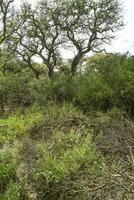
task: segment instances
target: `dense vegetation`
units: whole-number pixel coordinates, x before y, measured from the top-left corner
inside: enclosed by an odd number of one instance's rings
[[[120,11],[120,6],[116,0],[92,1],[87,0],[75,1],[51,1],[41,1],[34,11],[28,4],[23,4],[20,11],[13,10],[13,0],[5,1],[0,1],[1,18],[0,35],[0,200],[134,200],[134,194],[134,85],[134,56],[128,54],[106,53],[102,53],[101,44],[106,42],[112,39],[112,32],[119,29],[122,25]],[[69,44],[76,48],[77,52],[75,57],[69,60],[64,61],[58,50]],[[43,59],[42,65],[35,61],[37,55]],[[93,56],[84,56],[90,51],[94,52]],[[91,25],[87,24],[88,19]],[[103,11],[107,11],[105,16]]]

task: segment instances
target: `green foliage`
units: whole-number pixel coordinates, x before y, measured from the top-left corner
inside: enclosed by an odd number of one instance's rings
[[[104,200],[114,199],[119,200],[134,200],[134,158],[133,154],[134,146],[134,124],[133,120],[134,112],[134,56],[115,54],[97,54],[88,58],[82,58],[89,52],[101,49],[103,44],[108,42],[114,37],[113,33],[123,25],[121,15],[121,6],[118,0],[91,0],[58,0],[54,1],[48,0],[40,0],[37,4],[35,11],[29,4],[24,3],[18,13],[12,7],[14,0],[0,0],[0,37],[0,200],[91,200],[95,199]],[[61,50],[61,46],[68,48],[70,45],[76,49],[74,58],[64,62],[60,54]],[[42,59],[43,63],[41,64],[33,62],[37,55]]]
[[[107,199],[109,191],[114,191],[114,195],[112,192],[110,197],[117,197],[117,200],[122,198],[124,191],[124,184],[127,189],[132,183],[131,179],[128,181],[121,177],[120,173],[124,168],[124,173],[132,174],[133,170],[131,166],[131,155],[129,163],[127,157],[129,154],[127,145],[122,149],[125,140],[130,144],[133,142],[133,127],[128,119],[122,121],[123,119],[122,111],[118,107],[112,108],[109,112],[95,111],[88,113],[88,116],[85,115],[75,106],[69,103],[55,104],[55,102],[51,102],[44,107],[42,111],[37,105],[27,109],[21,109],[10,117],[1,120],[0,122],[6,125],[7,122],[10,123],[10,130],[5,126],[5,132],[1,130],[1,135],[6,133],[7,138],[1,143],[0,150],[0,175],[1,193],[0,200],[6,200],[10,199],[15,200],[27,199],[30,200],[34,199],[45,200],[70,200],[74,199],[79,200],[91,200],[95,197],[99,197],[101,199]],[[129,195],[131,200],[134,197]],[[120,186],[117,185],[120,181]],[[8,134],[10,137],[8,140]]]
[[[75,96],[76,94],[76,100],[81,106],[83,108],[87,110],[92,109],[100,109],[105,110],[110,109],[115,106],[125,110],[130,114],[134,113],[133,112],[133,103],[134,97],[133,93],[134,89],[134,81],[133,83],[134,78],[133,63],[134,61],[133,56],[127,57],[126,55],[112,54],[108,55],[102,54],[98,54],[88,59],[86,65],[87,69],[86,70],[86,74],[83,74],[76,78],[75,80],[77,87],[75,90],[77,92],[73,95]]]
[[[73,90],[74,90],[72,81],[68,75],[67,76],[63,75],[59,75],[57,72],[57,76],[56,76],[52,79],[44,78],[46,79],[41,79],[40,81],[34,82],[33,83],[34,90],[36,94],[36,100],[37,100],[39,104],[44,105],[48,102],[50,101],[54,101],[58,103],[58,102],[63,103],[61,102],[67,101],[71,102],[73,99]]]
[[[1,74],[0,95],[0,99],[1,111],[5,109],[6,111],[7,105],[11,109],[16,106],[28,106],[34,103],[45,106],[49,101],[53,101],[59,103],[66,101],[66,102],[70,102],[79,107],[85,111],[96,110],[106,110],[110,109],[114,106],[118,107],[127,111],[128,113],[133,114],[133,97],[134,99],[133,90],[134,81],[133,60],[134,60],[133,55],[129,57],[125,55],[113,54],[108,55],[102,54],[98,54],[88,59],[85,65],[86,69],[84,73],[79,72],[77,76],[73,77],[69,77],[68,75],[62,74],[57,73],[53,79],[48,79],[48,77],[42,77],[39,81],[29,75],[31,74],[26,72],[24,76],[20,71],[19,74],[9,74],[5,75]]]
[[[17,106],[26,105],[24,106],[30,105],[33,101],[34,98],[32,94],[31,95],[30,81],[28,75],[18,74],[14,75],[10,74],[11,75],[6,75],[0,74],[0,99],[1,111],[2,109],[4,110],[6,106],[12,107]]]
[[[38,107],[34,106],[26,110],[24,114],[22,116],[21,112],[16,113],[9,116],[8,118],[4,119],[0,119],[0,144],[2,144],[7,141],[14,141],[16,138],[26,134],[26,132],[35,122],[39,121],[42,117],[42,113],[40,109]]]
[[[7,186],[8,182],[9,184],[11,180],[15,179],[15,171],[19,161],[17,149],[11,148],[10,148],[6,150],[0,150],[0,192],[3,192]]]
[[[51,97],[57,101],[59,102],[70,101],[70,102],[73,101],[73,93],[74,89],[72,84],[73,84],[72,80],[71,79],[68,75],[66,76],[63,75],[62,77],[62,75],[60,76],[55,80],[51,82],[51,88],[50,86],[51,92]]]
[[[1,111],[4,107],[5,112],[0,119],[0,191],[1,193],[0,200],[17,200],[26,199],[30,200],[34,199],[45,200],[91,200],[95,198],[104,199],[108,199],[110,194],[112,199],[122,199],[124,192],[129,199],[133,199],[133,195],[128,190],[132,184],[133,170],[132,164],[133,134],[133,122],[130,121],[128,114],[133,114],[134,90],[134,72],[133,68],[134,60],[133,56],[113,54],[109,55],[99,54],[88,59],[85,65],[85,71],[79,72],[75,77],[69,77],[68,74],[64,74],[57,72],[51,81],[46,75],[37,80],[26,70],[15,73],[6,71],[5,75],[1,73],[0,88],[0,95]],[[127,180],[121,175],[126,173]]]
[[[84,186],[80,186],[83,187],[83,191],[81,190],[80,194],[74,194],[74,190],[79,190],[80,188],[79,182],[75,184],[75,179],[73,182],[73,177],[78,173],[82,173],[86,176],[96,176],[96,179],[100,177],[103,173],[102,167],[104,170],[104,162],[103,158],[94,148],[92,142],[92,136],[88,133],[83,136],[81,134],[77,133],[72,130],[69,134],[65,135],[62,131],[54,134],[50,141],[45,144],[38,144],[38,152],[41,152],[42,156],[38,161],[37,168],[35,176],[35,180],[37,185],[37,190],[39,190],[39,195],[41,199],[56,199],[57,194],[60,199],[71,199],[70,195],[66,193],[66,188],[65,191],[65,195],[62,190],[70,179],[70,184],[74,185],[72,189],[70,185],[70,193],[73,199],[77,196],[78,200],[83,195],[84,191]],[[83,182],[85,181],[83,176]],[[57,187],[59,187],[59,192],[57,188]]]
[[[66,133],[70,132],[71,129],[74,129],[78,131],[76,132],[80,132],[85,128],[86,130],[86,125],[88,124],[86,116],[84,116],[82,112],[79,111],[76,107],[69,103],[57,104],[53,103],[55,102],[50,102],[52,103],[46,105],[43,112],[43,118],[38,122],[33,125],[30,130],[30,137],[37,140],[46,140],[50,138],[55,132],[58,132],[63,131],[66,135]]]
[[[54,181],[59,181],[60,179],[64,179],[69,173],[70,172],[77,170],[85,158],[86,157],[86,147],[87,145],[91,145],[91,141],[89,144],[89,139],[86,141],[84,141],[84,145],[81,144],[79,148],[77,146],[73,146],[73,149],[69,149],[69,151],[67,147],[69,146],[70,148],[71,144],[69,143],[77,144],[79,141],[80,140],[70,133],[70,135],[67,135],[67,139],[66,137],[64,138],[63,135],[58,134],[58,137],[56,133],[57,140],[56,141],[58,144],[56,147],[58,149],[56,149],[54,144],[52,147],[50,145],[45,147],[43,151],[45,155],[38,164],[38,168],[37,177],[39,178],[44,176],[47,182]],[[64,140],[65,144],[64,145],[62,144],[63,140]],[[53,141],[55,142],[55,141],[55,137]],[[56,150],[58,151],[58,152],[55,153]],[[76,135],[77,137],[80,135]],[[72,140],[76,139],[75,140],[75,141]],[[54,150],[52,149],[53,147],[54,149]],[[60,149],[59,147],[60,145]],[[49,148],[49,152],[48,150]]]
[[[21,186],[19,184],[11,182],[7,187],[8,188],[6,192],[0,197],[0,200],[20,200],[21,198],[20,191],[21,193]]]
[[[48,119],[52,118],[55,119],[62,119],[66,118],[66,119],[70,117],[80,117],[82,115],[82,111],[81,113],[77,108],[77,107],[74,106],[70,103],[65,102],[62,104],[55,104],[55,102],[52,102],[47,105],[47,109],[44,109],[44,114],[47,120]]]
[[[110,108],[111,104],[110,99],[110,89],[108,84],[104,81],[102,77],[98,74],[89,73],[88,75],[83,75],[77,78],[76,77],[75,83],[76,87],[75,94],[75,100],[82,108],[82,109],[86,110],[99,109],[106,110],[104,109]]]

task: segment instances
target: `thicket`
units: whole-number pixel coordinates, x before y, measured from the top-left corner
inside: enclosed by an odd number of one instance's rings
[[[125,55],[113,54],[106,55],[104,54],[98,54],[88,58],[87,57],[85,64],[83,72],[78,72],[76,76],[71,77],[65,73],[55,72],[53,79],[49,79],[47,75],[43,74],[39,80],[35,78],[31,72],[26,69],[22,71],[14,73],[10,72],[2,73],[1,71],[0,88],[0,104],[2,113],[7,109],[11,109],[18,106],[29,106],[33,104],[38,104],[42,106],[48,102],[53,101],[57,103],[68,102],[72,103],[77,106],[85,112],[93,110],[98,110],[107,111],[113,107],[117,107],[123,110],[129,114],[133,116],[134,108],[134,71],[133,67],[134,63],[134,57]],[[17,66],[13,64],[13,67]]]
[[[0,127],[0,200],[33,200],[70,199],[91,200],[96,198],[109,200],[109,198],[114,199],[134,199],[133,193],[134,189],[133,180],[133,169],[134,165],[133,160],[133,139],[134,130],[133,125],[134,79],[134,70],[133,72],[134,57],[125,55],[113,54],[108,55],[104,54],[98,54],[86,59],[82,72],[78,72],[76,76],[72,77],[65,73],[61,72],[55,72],[55,76],[51,79],[43,73],[39,80],[34,77],[30,70],[25,67],[15,72],[13,69],[22,66],[21,63],[11,65],[10,71],[1,72],[0,87],[1,112]]]
[[[123,26],[121,14],[121,6],[118,0],[106,0],[102,1],[88,0],[71,0],[57,1],[42,0],[38,2],[35,9],[31,7],[28,3],[25,3],[16,11],[13,5],[14,0],[0,0],[0,200],[134,200],[134,194],[134,81],[134,56],[127,54],[107,54],[102,53],[102,46],[113,39],[113,33],[118,30]],[[75,56],[65,62],[61,54],[62,48],[70,48],[75,50]],[[42,59],[42,64],[34,62],[37,57]],[[85,57],[90,52],[94,52],[93,56]]]

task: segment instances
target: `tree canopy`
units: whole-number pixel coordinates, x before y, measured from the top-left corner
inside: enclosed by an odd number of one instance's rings
[[[122,17],[121,6],[118,0],[79,0],[72,0],[68,1],[64,0],[56,0],[50,1],[45,0],[37,2],[36,8],[31,8],[30,4],[24,3],[18,15],[18,13],[11,12],[10,7],[14,1],[2,1],[1,6],[2,13],[3,27],[1,33],[1,42],[5,40],[9,49],[17,55],[23,58],[34,73],[37,78],[39,78],[39,74],[38,70],[33,67],[33,58],[36,56],[40,57],[45,65],[47,66],[48,70],[49,77],[53,77],[54,71],[58,64],[58,60],[63,60],[62,49],[66,48],[70,49],[74,49],[75,55],[72,60],[70,73],[73,75],[77,72],[79,63],[85,55],[90,52],[100,52],[106,49],[105,48],[104,45],[111,42],[111,41],[115,36],[115,32],[120,29],[123,25]],[[3,4],[5,6],[3,9]]]

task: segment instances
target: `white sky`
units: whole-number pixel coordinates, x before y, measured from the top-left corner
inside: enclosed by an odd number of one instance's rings
[[[125,52],[129,51],[132,54],[134,54],[134,0],[122,0],[123,4],[124,14],[124,18],[125,24],[126,24],[124,28],[115,35],[117,35],[116,40],[113,41],[111,47],[108,48],[109,50],[119,52]]]
[[[125,24],[126,24],[124,28],[116,33],[116,38],[112,43],[110,46],[106,47],[106,50],[109,52],[119,52],[123,53],[128,51],[132,54],[134,55],[134,0],[122,0],[124,12],[124,18]],[[65,51],[63,50],[64,57],[67,58],[71,57],[72,55],[72,53],[65,50]],[[37,0],[28,0],[28,2],[32,4],[34,6]],[[19,5],[22,0],[15,0],[15,4],[18,5]]]

